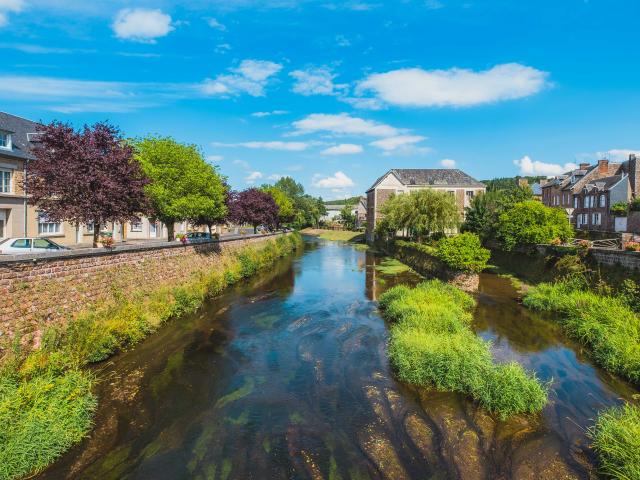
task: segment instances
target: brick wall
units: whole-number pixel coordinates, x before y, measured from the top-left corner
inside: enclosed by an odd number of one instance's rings
[[[0,258],[0,342],[18,332],[25,334],[40,330],[42,326],[62,321],[72,313],[87,309],[102,302],[112,301],[120,295],[135,292],[141,293],[163,286],[177,286],[186,282],[195,273],[220,267],[227,253],[240,249],[249,244],[272,239],[274,235],[254,235],[227,240],[186,246],[176,243],[166,243],[153,246],[132,246],[111,252],[95,249],[86,252],[74,251],[52,256],[51,254],[17,257]]]

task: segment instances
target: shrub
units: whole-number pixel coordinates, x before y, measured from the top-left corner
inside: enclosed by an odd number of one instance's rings
[[[573,230],[565,213],[560,209],[548,207],[537,201],[524,201],[516,204],[511,208],[502,213],[499,217],[498,232],[506,250],[511,250],[518,245],[527,245],[548,243],[557,238],[564,241],[573,235]]]
[[[588,347],[594,360],[605,369],[613,373],[621,375],[636,383],[640,383],[640,319],[623,299],[586,291],[567,281],[563,281],[553,284],[541,284],[529,291],[523,300],[524,306],[541,311],[551,311],[560,313],[560,321],[568,333]]]
[[[480,272],[486,268],[490,257],[490,251],[482,246],[479,237],[473,233],[465,233],[458,235],[444,238],[438,242],[437,249],[437,256],[446,264],[450,267],[456,270],[472,272]]]
[[[406,382],[469,395],[476,400],[485,408],[503,418],[522,413],[533,413],[541,410],[547,402],[546,388],[533,376],[516,363],[502,365],[494,364],[489,344],[476,336],[470,328],[475,303],[472,297],[451,285],[433,280],[424,283],[413,289],[403,286],[394,287],[380,297],[380,307],[386,319],[392,322],[389,346],[389,357],[399,379]]]
[[[618,202],[611,206],[610,211],[612,215],[617,216],[626,216],[629,206],[627,203],[623,202]]]
[[[636,198],[630,202],[628,207],[629,211],[637,212],[640,211],[640,197],[638,197]]]
[[[600,414],[597,419],[594,427],[589,430],[589,434],[593,442],[593,447],[598,455],[602,473],[617,479],[631,480],[640,478],[640,407],[627,404],[621,407],[612,408]]]

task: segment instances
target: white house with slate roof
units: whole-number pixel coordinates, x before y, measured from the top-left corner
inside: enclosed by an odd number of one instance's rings
[[[383,204],[393,195],[410,194],[415,190],[430,189],[446,192],[454,196],[461,213],[464,214],[464,208],[468,206],[474,196],[486,191],[486,186],[459,169],[391,169],[377,180],[367,191],[367,219],[366,238],[368,243],[375,241],[375,228],[380,216],[380,210]]]

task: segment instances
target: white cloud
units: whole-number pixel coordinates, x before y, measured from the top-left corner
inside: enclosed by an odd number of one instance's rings
[[[250,164],[246,161],[238,159],[234,159],[232,163],[235,165],[237,165],[246,170],[249,170],[250,168]]]
[[[577,164],[569,162],[563,165],[559,164],[548,163],[537,161],[532,161],[529,156],[525,156],[520,159],[512,162],[519,167],[519,174],[526,176],[553,176],[562,174],[566,172],[577,168]]]
[[[337,46],[342,47],[347,47],[351,46],[351,42],[348,38],[343,35],[336,35],[335,39],[336,43]]]
[[[608,158],[612,161],[620,162],[625,161],[629,159],[629,155],[632,154],[640,155],[640,150],[630,149],[612,149],[605,152],[598,152],[597,159]]]
[[[526,97],[537,93],[548,86],[548,73],[521,64],[510,63],[497,65],[490,69],[482,71],[454,68],[446,70],[425,70],[418,68],[401,69],[379,74],[373,74],[360,82],[355,91],[359,95],[373,94],[375,98],[392,105],[410,107],[438,107],[447,106],[464,107]]]
[[[242,61],[238,67],[231,70],[232,74],[223,74],[219,75],[213,79],[206,79],[202,86],[203,93],[210,95],[232,96],[244,93],[257,97],[264,96],[264,91],[271,77],[275,75],[282,69],[282,65],[274,62],[248,59]]]
[[[351,187],[355,185],[352,179],[351,179],[345,174],[341,171],[337,171],[333,176],[323,177],[318,175],[314,176],[314,179],[312,183],[314,187],[318,188],[339,189],[344,188]]]
[[[336,76],[328,67],[311,67],[305,70],[295,70],[289,74],[296,80],[292,90],[296,93],[307,96],[314,95],[336,95],[346,88],[346,85],[341,84],[335,85],[333,80]]]
[[[222,43],[215,46],[214,52],[220,54],[224,54],[231,50],[231,45],[227,43]]]
[[[221,31],[226,31],[226,26],[220,23],[217,19],[213,18],[208,18],[207,20],[207,24],[212,28]]]
[[[209,155],[206,157],[208,162],[218,162],[223,160],[223,156],[221,155]]]
[[[438,10],[444,7],[444,4],[438,0],[426,0],[425,2],[425,6],[430,10]]]
[[[23,0],[0,0],[0,27],[7,26],[9,22],[8,13],[17,13],[22,11],[25,5]]]
[[[334,155],[357,154],[363,152],[363,148],[361,145],[353,144],[340,144],[338,145],[332,146],[326,149],[321,152],[322,155]]]
[[[443,159],[440,161],[440,165],[445,168],[455,168],[456,166],[456,161],[452,159]]]
[[[381,149],[388,152],[412,146],[427,139],[425,137],[417,135],[402,135],[400,136],[395,136],[386,138],[372,142],[370,145]]]
[[[250,115],[254,117],[261,118],[271,116],[275,116],[284,115],[290,113],[289,111],[283,110],[272,110],[274,111],[262,112],[255,112]]]
[[[174,30],[171,17],[158,9],[145,9],[141,8],[131,9],[121,9],[117,14],[111,27],[118,38],[135,41],[149,43],[155,43],[155,38],[164,37]]]
[[[326,132],[337,135],[365,135],[377,137],[388,137],[397,135],[401,132],[397,129],[388,125],[352,116],[342,112],[342,114],[312,114],[301,120],[294,122],[293,126],[296,130],[295,134],[301,134],[321,132]]]
[[[284,177],[284,176],[280,174],[275,173],[270,175],[267,178],[268,180],[277,181]]]
[[[261,172],[257,171],[251,171],[245,178],[245,182],[248,184],[253,184],[258,180],[263,178],[264,176]]]
[[[279,151],[302,151],[307,149],[310,144],[305,142],[262,141],[249,141],[251,142],[228,143],[212,142],[212,146],[221,147],[242,147],[252,149],[281,150]]]

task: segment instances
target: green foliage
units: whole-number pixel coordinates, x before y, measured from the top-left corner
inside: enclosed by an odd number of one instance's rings
[[[617,216],[626,216],[629,208],[629,204],[624,202],[618,202],[611,206],[610,211],[612,215]]]
[[[93,381],[90,374],[76,370],[72,370],[60,376],[44,375],[26,379],[5,371],[0,377],[0,479],[16,479],[40,471],[71,446],[85,437],[91,426],[91,420],[97,404],[96,399],[91,391]]]
[[[354,197],[349,197],[344,199],[340,199],[325,201],[324,204],[327,205],[357,205],[360,200],[360,196],[352,196]]]
[[[629,211],[635,212],[639,212],[640,210],[640,197],[637,197],[630,202],[628,207],[629,209]]]
[[[481,272],[486,268],[490,257],[490,251],[482,247],[479,237],[475,234],[466,232],[459,235],[444,238],[439,241],[436,248],[437,256],[448,266],[456,270],[472,272]]]
[[[294,210],[294,215],[292,220],[295,226],[300,229],[306,227],[313,226],[317,227],[321,216],[326,215],[326,208],[321,198],[313,197],[304,193],[304,187],[299,183],[290,177],[283,177],[276,182],[274,187],[285,193],[289,199],[293,200]]]
[[[560,313],[560,321],[568,333],[589,348],[592,356],[597,363],[610,372],[620,375],[636,383],[640,383],[640,319],[621,298],[598,294],[585,290],[582,282],[574,281],[561,281],[553,284],[543,283],[528,291],[523,301],[524,305],[531,309]]]
[[[408,195],[394,195],[384,203],[381,209],[382,220],[378,224],[376,228],[378,234],[383,238],[393,237],[397,231],[407,231],[410,237],[419,241],[433,234],[444,234],[446,231],[456,229],[459,225],[460,218],[454,195],[430,189],[423,189]]]
[[[353,212],[353,207],[347,204],[340,212],[340,219],[345,228],[352,230],[356,230],[356,220],[357,220],[356,216]]]
[[[559,238],[564,241],[573,235],[573,231],[565,212],[560,209],[548,207],[537,201],[527,201],[514,204],[512,208],[501,213],[499,218],[498,232],[506,250],[511,250],[518,245],[529,245],[545,243],[550,243],[553,239]]]
[[[198,147],[179,143],[168,137],[148,137],[134,142],[135,156],[140,163],[145,174],[152,182],[145,187],[145,192],[150,201],[155,216],[167,225],[172,241],[174,222],[188,220],[203,222],[204,219],[219,219],[224,217],[227,211],[225,201],[227,188],[222,177],[214,167],[207,163]]]
[[[598,455],[602,473],[613,478],[623,480],[634,480],[640,478],[640,407],[627,404],[623,406],[612,408],[600,414],[597,419],[594,427],[590,429],[589,434],[593,442],[593,447]]]
[[[115,303],[78,315],[63,327],[51,327],[44,332],[40,349],[31,352],[22,359],[18,350],[15,357],[7,359],[0,370],[0,480],[21,477],[31,472],[39,471],[84,436],[90,427],[96,401],[91,393],[92,377],[86,372],[78,369],[86,364],[103,360],[120,350],[137,343],[169,319],[193,312],[202,305],[206,297],[218,294],[226,287],[264,268],[301,245],[301,236],[296,233],[265,242],[257,246],[249,246],[223,258],[223,269],[197,273],[186,283],[173,287],[160,287],[141,298],[135,295],[129,299],[117,294]]]
[[[517,414],[539,412],[547,402],[546,388],[531,374],[527,373],[518,363],[495,364],[488,343],[477,337],[470,328],[472,319],[471,312],[475,304],[472,297],[450,285],[435,280],[426,282],[413,289],[402,286],[394,287],[380,297],[380,306],[385,317],[392,322],[389,346],[390,360],[400,380],[417,385],[431,386],[441,390],[458,392],[471,396],[484,407],[504,419]]]
[[[270,194],[273,198],[279,210],[278,216],[280,224],[285,224],[291,222],[295,217],[295,209],[293,200],[282,190],[275,186],[266,185],[262,187],[262,190]]]
[[[625,279],[622,284],[619,290],[618,295],[635,313],[640,313],[640,285],[630,279]]]
[[[514,177],[506,177],[496,178],[489,180],[481,180],[486,186],[488,192],[511,190],[518,188],[524,188],[526,187],[520,187],[518,182],[521,179],[527,180],[529,185],[540,182],[542,180],[548,178],[544,176],[525,176],[523,177],[518,176]],[[530,185],[525,188],[531,189]]]

